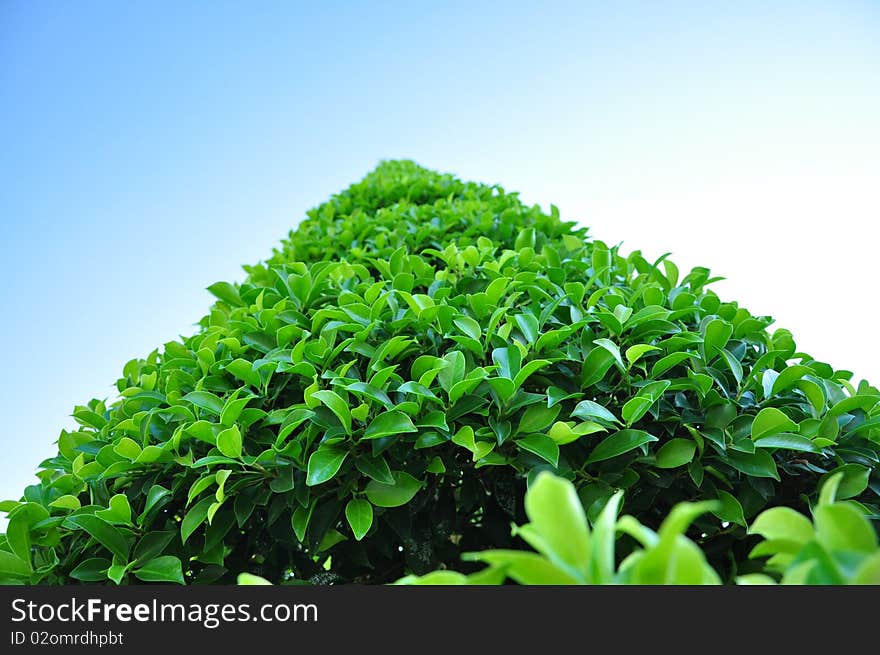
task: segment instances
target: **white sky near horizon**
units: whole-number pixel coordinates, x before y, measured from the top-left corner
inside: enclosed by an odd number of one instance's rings
[[[210,13],[168,2],[122,7],[106,1],[64,6],[11,0],[0,5],[0,269],[0,334],[7,347],[1,381],[0,498],[17,498],[65,425],[74,406],[95,397],[111,397],[125,361],[189,332],[212,300],[204,288],[218,280],[241,280],[241,264],[262,260],[307,210],[358,179],[384,158],[411,158],[428,167],[519,191],[525,201],[559,206],[563,218],[587,224],[593,237],[656,257],[669,250],[682,270],[699,264],[726,278],[715,291],[792,331],[801,350],[880,385],[877,224],[880,219],[880,9],[876,2],[740,2],[723,7],[694,2],[620,2],[610,8],[588,3],[451,3],[416,10],[412,4],[328,3],[320,9],[294,3],[214,4]]]

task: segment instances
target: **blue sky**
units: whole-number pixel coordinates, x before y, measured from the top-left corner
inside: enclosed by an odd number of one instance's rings
[[[803,350],[880,384],[880,355],[876,346],[877,224],[880,208],[880,5],[873,2],[488,3],[262,2],[35,2],[7,0],[0,4],[0,275],[0,336],[6,346],[1,377],[0,498],[18,497],[76,405],[94,397],[111,397],[123,364],[192,329],[211,301],[204,288],[215,281],[242,279],[240,265],[262,260],[308,209],[362,176],[382,158],[410,157],[427,166],[519,190],[527,201],[559,206],[565,218],[583,221],[597,237],[654,255],[672,250],[681,266],[706,265],[727,278],[717,291],[793,330]]]

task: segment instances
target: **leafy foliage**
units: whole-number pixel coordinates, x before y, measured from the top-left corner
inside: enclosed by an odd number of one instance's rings
[[[707,561],[699,546],[685,536],[685,531],[696,517],[718,507],[718,501],[677,504],[655,533],[631,516],[616,517],[623,492],[618,492],[605,503],[591,529],[572,483],[543,471],[526,493],[525,504],[530,523],[513,530],[537,552],[514,550],[490,550],[464,554],[464,560],[486,563],[489,567],[469,575],[447,570],[402,578],[397,584],[424,585],[473,585],[500,584],[508,580],[523,584],[625,584],[684,585],[720,584],[720,578]],[[759,515],[750,530],[767,538],[752,550],[752,557],[772,556],[767,566],[785,584],[880,584],[880,548],[874,531],[860,506],[835,499],[843,473],[836,473],[824,484],[818,505],[814,510],[815,529],[806,517],[787,507],[770,508]],[[633,539],[638,545],[617,565],[616,547],[620,535]],[[775,584],[775,577],[754,572],[737,578],[739,584]]]
[[[876,533],[865,514],[865,508],[858,503],[838,499],[839,495],[848,493],[842,486],[845,480],[844,473],[839,472],[830,477],[823,485],[818,504],[812,509],[813,522],[787,507],[777,507],[766,510],[757,517],[749,531],[765,538],[752,550],[751,557],[768,557],[767,569],[780,576],[783,584],[831,585],[836,584],[880,584],[880,549]],[[765,584],[774,580],[762,574],[751,574],[739,578],[740,583]]]
[[[631,516],[617,517],[623,493],[618,491],[605,503],[591,529],[574,486],[570,482],[546,472],[541,472],[525,496],[526,512],[531,522],[513,531],[537,552],[518,550],[489,550],[465,554],[465,559],[488,564],[487,568],[467,576],[451,571],[438,571],[422,576],[407,576],[398,584],[498,584],[508,579],[523,584],[716,584],[721,580],[708,563],[699,547],[683,534],[694,519],[717,505],[717,501],[678,504],[655,532]],[[639,545],[617,567],[616,546],[618,532],[631,536]]]
[[[699,267],[682,276],[666,255],[655,262],[589,238],[586,231],[495,186],[468,183],[401,161],[383,163],[367,177],[314,210],[265,262],[247,268],[242,284],[219,282],[209,287],[217,300],[195,334],[125,364],[115,400],[94,400],[73,410],[78,429],[60,432],[57,455],[41,463],[38,479],[18,500],[1,503],[11,519],[5,537],[0,537],[0,581],[29,583],[100,582],[233,582],[242,571],[276,582],[383,582],[459,564],[461,552],[520,547],[508,524],[526,520],[525,489],[545,469],[571,481],[588,516],[594,522],[618,491],[625,490],[625,511],[651,530],[679,503],[713,501],[688,532],[723,580],[763,571],[760,561],[748,557],[755,540],[746,523],[768,507],[808,508],[825,476],[842,473],[838,494],[877,515],[880,391],[798,351],[791,334],[710,291],[710,271]]]

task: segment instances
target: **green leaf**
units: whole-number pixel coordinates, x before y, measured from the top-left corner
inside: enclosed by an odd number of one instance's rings
[[[536,432],[540,432],[551,425],[561,409],[557,406],[552,408],[542,404],[536,404],[527,408],[520,421],[518,432],[522,434]]]
[[[75,530],[83,530],[120,560],[127,561],[130,548],[130,544],[122,532],[97,516],[85,514],[68,516],[63,522],[63,526]]]
[[[333,478],[341,467],[348,454],[347,451],[334,447],[329,447],[325,446],[320,448],[311,455],[308,461],[307,468],[307,475],[306,484],[309,486],[314,486],[325,482]]]
[[[515,440],[516,444],[521,448],[537,455],[555,467],[558,465],[559,453],[559,447],[553,439],[547,436],[540,434],[531,434]]]
[[[523,585],[573,585],[582,584],[581,579],[555,564],[551,561],[535,553],[507,550],[489,550],[476,553],[469,553],[464,559],[475,561],[481,561],[496,567],[502,568],[509,577],[516,582]]]
[[[749,530],[749,534],[758,534],[768,540],[788,540],[802,545],[812,540],[813,536],[813,527],[808,519],[791,508],[785,507],[774,507],[763,512],[757,516]]]
[[[349,408],[346,402],[337,394],[333,391],[329,390],[320,390],[314,392],[312,396],[330,409],[338,418],[345,429],[346,433],[351,434],[351,416]]]
[[[627,348],[625,355],[627,362],[632,366],[645,354],[652,351],[660,350],[657,346],[646,344],[638,344]]]
[[[733,326],[721,319],[715,319],[706,324],[704,336],[704,349],[706,360],[711,361],[726,345],[733,333]]]
[[[596,418],[609,423],[619,423],[620,421],[605,407],[593,401],[585,400],[577,404],[571,415],[578,418],[587,419]]]
[[[813,374],[813,370],[807,366],[795,365],[786,368],[779,374],[773,383],[770,395],[777,396],[781,394],[792,386],[804,376]]]
[[[222,281],[213,284],[207,288],[208,291],[221,300],[233,307],[240,306],[243,304],[238,291],[234,286],[227,282]]]
[[[837,484],[834,496],[836,500],[844,500],[858,496],[867,489],[869,482],[871,470],[866,467],[859,464],[852,463],[843,465],[829,472],[823,480],[835,475],[841,475]]]
[[[581,388],[586,389],[600,382],[614,363],[615,359],[613,355],[607,349],[599,347],[594,347],[589,353],[584,361],[582,368],[581,383]]]
[[[231,427],[240,417],[246,405],[250,402],[251,398],[241,398],[227,399],[221,412],[220,419],[220,423],[225,427]]]
[[[743,368],[741,363],[728,349],[721,349],[720,354],[723,359],[732,373],[738,385],[742,384],[743,376]]]
[[[818,542],[827,549],[833,551],[847,551],[862,552],[870,554],[876,551],[878,546],[876,533],[865,516],[851,505],[840,503],[839,504],[819,506],[814,509],[814,519],[816,527],[816,537]]]
[[[370,424],[366,429],[363,438],[366,440],[382,438],[382,437],[417,432],[417,429],[408,415],[396,410],[392,410],[378,415]]]
[[[720,508],[714,511],[713,514],[723,521],[736,524],[746,528],[747,526],[742,506],[737,498],[731,494],[723,490],[718,490],[718,499],[720,503]]]
[[[235,425],[220,432],[217,436],[217,447],[224,456],[235,459],[241,457],[242,453],[242,436],[238,427]]]
[[[547,435],[559,445],[565,445],[573,442],[584,436],[598,432],[603,432],[607,429],[600,424],[590,421],[578,424],[571,422],[557,422],[553,424],[547,432]]]
[[[52,501],[49,505],[51,507],[59,508],[63,509],[76,510],[80,508],[81,504],[79,500],[76,496],[68,494],[60,497]]]
[[[605,504],[593,526],[593,532],[590,538],[592,547],[591,568],[592,584],[610,584],[614,581],[615,567],[615,555],[616,527],[617,518],[623,498],[623,491],[618,491],[612,495]]]
[[[765,477],[780,480],[775,461],[765,450],[757,450],[753,453],[747,453],[733,450],[729,450],[723,459],[737,470],[747,475],[754,477]]]
[[[138,518],[138,523],[142,524],[144,520],[151,510],[171,494],[170,490],[165,488],[160,485],[154,485],[149,489],[143,511]]]
[[[185,584],[180,559],[174,556],[159,556],[148,561],[140,567],[133,570],[134,575],[139,579],[146,582],[171,582],[183,585]]]
[[[751,432],[752,439],[756,441],[768,437],[785,432],[796,432],[798,428],[797,424],[781,411],[773,407],[769,407],[761,410],[757,415],[752,423]]]
[[[696,445],[692,440],[679,438],[674,438],[665,443],[657,452],[656,457],[656,467],[663,469],[675,468],[687,464],[692,461],[696,450]]]
[[[545,359],[536,359],[528,362],[520,369],[513,379],[514,385],[517,389],[523,385],[528,378],[539,370],[549,365],[551,362]]]
[[[865,559],[864,559],[850,581],[854,585],[880,585],[880,551]]]
[[[0,550],[0,578],[7,577],[22,579],[28,579],[31,574],[31,568],[30,564],[13,554],[4,550]]]
[[[107,579],[107,572],[111,565],[111,561],[105,558],[89,558],[79,563],[70,574],[70,577],[85,582],[99,582]]]
[[[214,504],[215,500],[212,496],[198,502],[187,512],[180,525],[181,541],[185,544],[188,539],[207,519],[209,508]]]
[[[819,448],[808,438],[796,434],[786,433],[780,433],[772,436],[763,437],[755,442],[755,446],[761,448],[777,448],[796,451],[809,452],[818,452]]]
[[[651,374],[651,378],[657,378],[683,362],[694,357],[694,353],[684,352],[674,352],[660,359],[652,365]]]
[[[113,450],[119,455],[131,461],[135,461],[142,451],[142,449],[140,445],[132,439],[128,437],[123,437],[114,445]]]
[[[604,349],[612,355],[613,360],[618,366],[622,370],[626,368],[621,357],[619,346],[609,339],[603,338],[593,340],[594,345]]]
[[[242,572],[237,577],[237,584],[245,586],[261,586],[272,585],[272,583],[265,579],[259,576],[245,572]]]
[[[223,407],[223,402],[213,393],[202,391],[194,391],[183,396],[182,400],[190,402],[197,407],[217,416],[221,414]]]
[[[572,485],[566,481],[543,471],[537,477],[530,487],[525,499],[525,510],[533,527],[540,537],[543,552],[558,566],[577,579],[585,581],[588,574],[591,551],[590,536],[585,513],[578,497]]]
[[[174,540],[177,535],[176,531],[172,530],[152,532],[146,533],[138,542],[134,547],[133,558],[139,563],[146,561],[160,555],[169,544]]]
[[[534,344],[540,335],[538,321],[533,315],[527,314],[519,314],[513,317],[517,325],[529,344]]]
[[[408,473],[401,471],[393,471],[394,484],[386,484],[373,480],[368,483],[365,490],[368,499],[375,506],[388,508],[401,506],[409,502],[421,488],[422,483]]]
[[[294,511],[291,518],[292,527],[297,538],[300,542],[304,542],[307,528],[311,520],[314,508],[313,502],[307,507],[297,506]]]
[[[374,458],[366,456],[362,456],[355,459],[355,467],[363,474],[374,480],[388,484],[393,484],[394,479],[386,460],[382,456]]]
[[[352,499],[347,504],[345,510],[346,518],[351,528],[356,540],[359,541],[367,534],[373,522],[373,512],[372,505],[368,501],[361,499]]]
[[[108,508],[96,511],[94,515],[112,524],[132,525],[132,517],[131,508],[127,497],[123,494],[116,494],[109,499]]]
[[[464,334],[470,338],[478,340],[481,338],[482,334],[481,328],[478,322],[471,318],[463,315],[453,320],[454,325]]]
[[[640,430],[626,429],[617,432],[607,437],[596,446],[590,454],[586,461],[587,464],[603,461],[621,455],[646,444],[658,440],[655,436]]]
[[[8,523],[6,531],[6,538],[7,544],[12,552],[30,567],[31,557],[31,543],[30,528],[31,522],[27,514],[28,513],[18,512],[11,517]]]
[[[453,443],[460,445],[468,449],[472,453],[474,462],[478,461],[490,453],[494,447],[494,443],[483,441],[476,441],[474,430],[469,426],[463,426],[452,438]]]
[[[241,358],[229,362],[224,369],[238,379],[255,388],[259,389],[262,383],[259,373],[254,371],[252,362]]]
[[[621,414],[628,427],[639,420],[662,396],[665,391],[671,384],[669,381],[663,380],[664,381],[653,382],[646,385],[637,393],[637,395],[624,404]]]

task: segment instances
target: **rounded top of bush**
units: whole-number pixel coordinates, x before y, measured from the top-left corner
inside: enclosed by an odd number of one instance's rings
[[[23,499],[1,503],[10,518],[5,538],[0,537],[0,582],[232,582],[243,571],[277,582],[386,582],[448,566],[461,569],[460,553],[492,547],[518,548],[510,524],[523,523],[525,486],[545,469],[571,481],[590,521],[619,490],[625,490],[623,510],[654,529],[678,502],[713,500],[716,511],[697,517],[689,533],[723,577],[761,569],[760,561],[750,560],[747,521],[769,506],[808,507],[826,476],[841,473],[838,494],[879,512],[880,391],[798,351],[790,333],[711,292],[709,270],[698,267],[683,276],[666,256],[654,262],[589,238],[586,231],[495,186],[466,183],[404,161],[391,161],[312,211],[266,262],[248,268],[243,284],[217,283],[209,289],[218,298],[195,335],[125,364],[117,398],[75,407],[76,431],[61,431],[57,456],[42,462],[38,483],[25,489]]]

